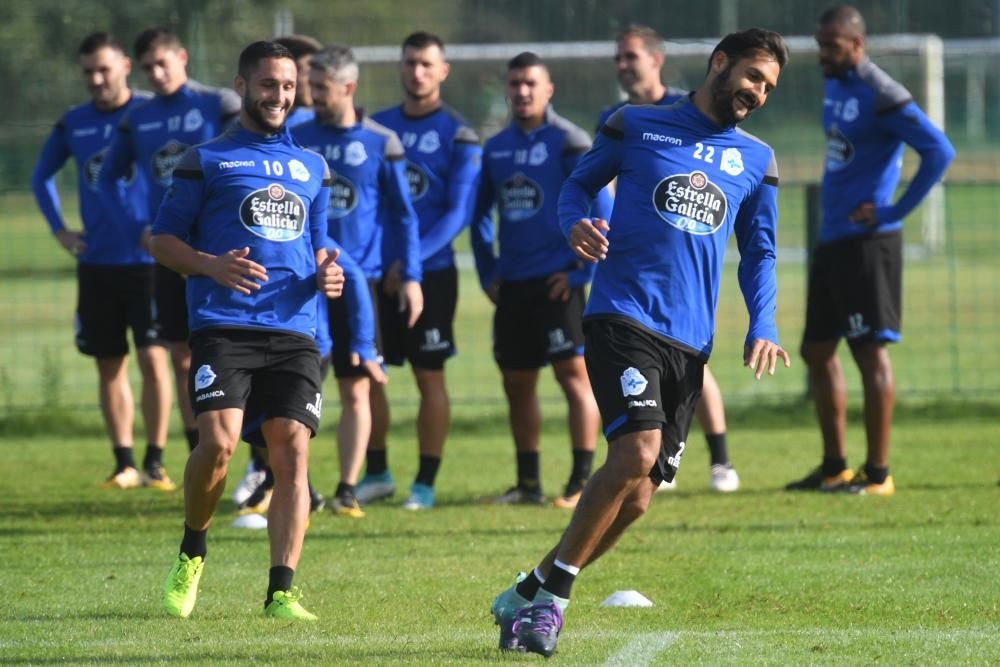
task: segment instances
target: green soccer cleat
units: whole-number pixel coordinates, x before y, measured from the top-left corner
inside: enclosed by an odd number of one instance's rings
[[[264,610],[264,616],[281,620],[304,621],[314,622],[318,620],[317,616],[304,609],[300,603],[302,596],[299,588],[295,587],[288,591],[276,591],[273,595],[272,602],[267,605]]]
[[[519,651],[524,650],[519,646],[513,630],[513,625],[517,612],[521,609],[531,606],[532,602],[527,600],[517,593],[516,586],[527,577],[526,573],[521,572],[517,575],[514,585],[497,595],[493,602],[491,609],[495,622],[500,628],[499,648],[504,651]]]
[[[204,563],[203,557],[198,556],[190,560],[187,555],[182,553],[177,558],[164,584],[163,595],[163,606],[170,615],[181,618],[187,618],[191,613],[197,600],[198,586],[203,571]]]

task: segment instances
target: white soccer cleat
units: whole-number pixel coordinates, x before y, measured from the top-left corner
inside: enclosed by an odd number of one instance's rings
[[[266,471],[262,470],[257,470],[252,459],[247,466],[243,477],[233,492],[232,499],[235,505],[242,506],[258,488],[264,482],[266,475]]]
[[[710,468],[710,486],[711,490],[722,493],[730,493],[738,490],[740,482],[738,474],[730,464],[713,464]]]

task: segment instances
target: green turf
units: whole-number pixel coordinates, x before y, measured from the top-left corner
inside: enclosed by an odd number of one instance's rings
[[[519,569],[529,568],[557,538],[569,515],[551,508],[519,509],[479,505],[479,499],[500,491],[513,479],[513,451],[501,412],[461,408],[439,480],[439,509],[414,515],[392,505],[373,507],[362,521],[314,515],[296,581],[304,587],[306,606],[322,618],[314,627],[295,627],[259,618],[268,564],[265,534],[230,528],[234,510],[225,499],[209,538],[210,551],[198,606],[187,622],[163,616],[157,598],[181,536],[182,496],[145,490],[114,492],[94,489],[112,460],[92,418],[72,426],[77,436],[4,433],[7,488],[0,519],[0,588],[5,594],[0,623],[0,661],[4,664],[201,664],[290,663],[331,664],[525,664],[539,660],[499,654],[488,605]],[[617,549],[580,576],[556,660],[560,664],[996,664],[1000,659],[1000,537],[996,447],[1000,425],[987,417],[989,406],[905,406],[897,420],[893,465],[899,492],[889,499],[786,493],[778,488],[816,463],[819,436],[806,406],[793,405],[731,411],[730,448],[744,485],[739,493],[721,497],[707,492],[707,459],[701,435],[693,432],[675,493],[657,495],[649,514],[625,536]],[[543,434],[544,485],[551,494],[564,482],[569,459],[560,415],[554,409]],[[414,424],[404,420],[392,432],[390,462],[404,488],[415,469]],[[330,426],[314,441],[312,475],[326,493],[337,479]],[[598,604],[613,591],[636,589],[655,602],[650,609],[604,609]],[[166,458],[169,471],[179,477],[184,446],[173,441]],[[850,455],[854,464],[862,458],[857,416],[852,414]]]

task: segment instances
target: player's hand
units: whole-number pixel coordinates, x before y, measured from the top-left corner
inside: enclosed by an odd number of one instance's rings
[[[399,292],[402,285],[402,264],[401,260],[397,260],[391,266],[383,275],[383,291],[386,295],[391,296],[395,295]]]
[[[210,260],[210,267],[206,274],[220,284],[248,296],[262,287],[260,283],[268,281],[267,271],[265,267],[246,258],[250,252],[249,247],[231,250],[223,254],[216,256]]]
[[[546,283],[549,289],[548,296],[549,300],[554,301],[561,301],[565,302],[569,300],[570,296],[569,278],[567,273],[563,272],[559,272],[551,275],[546,279]]]
[[[83,239],[83,233],[64,229],[54,233],[61,246],[73,257],[77,257],[85,251],[87,247],[86,243]]]
[[[342,295],[345,282],[345,276],[343,268],[336,263],[336,259],[340,256],[340,249],[336,249],[328,255],[317,267],[317,282],[318,288],[327,298],[332,299],[338,298]]]
[[[147,224],[144,228],[140,236],[139,245],[141,249],[147,253],[151,252],[152,226]]]
[[[411,328],[415,325],[423,311],[424,301],[422,289],[420,283],[416,281],[408,280],[402,283],[402,287],[399,291],[399,312],[408,312],[407,323],[407,327]]]
[[[484,291],[486,295],[494,305],[498,304],[500,284],[500,279],[494,279],[488,287]]]
[[[744,346],[744,366],[748,367],[755,373],[755,378],[760,380],[766,368],[768,375],[774,375],[778,358],[783,359],[785,368],[790,368],[790,359],[786,351],[780,346],[770,341],[762,339],[756,339],[751,346]]]
[[[874,203],[870,202],[865,202],[858,206],[849,216],[849,221],[860,224],[866,227],[871,227],[877,223],[876,211]]]
[[[362,362],[359,353],[352,352],[350,358],[351,364],[355,367],[362,366],[365,372],[374,383],[381,384],[386,384],[389,380],[380,363],[374,360],[366,360]]]
[[[596,218],[592,219],[582,219],[571,228],[568,244],[576,255],[587,262],[594,263],[606,259],[609,244],[605,235],[610,228],[606,220]]]

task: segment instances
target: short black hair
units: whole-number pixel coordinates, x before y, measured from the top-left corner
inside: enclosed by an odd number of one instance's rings
[[[289,50],[296,61],[305,56],[310,56],[321,50],[323,46],[321,42],[314,38],[306,35],[293,34],[279,37],[275,37],[272,41],[285,47]]]
[[[848,4],[840,4],[829,8],[820,15],[818,22],[820,26],[836,25],[852,29],[862,36],[866,34],[866,27],[864,19],[862,15],[858,9]]]
[[[535,53],[529,51],[525,51],[515,56],[507,62],[507,71],[518,69],[524,69],[529,67],[538,66],[548,70],[542,58]]]
[[[238,70],[239,76],[246,81],[249,81],[254,71],[261,60],[272,58],[286,58],[294,61],[295,59],[291,51],[283,45],[275,41],[257,41],[247,46],[241,53],[239,57]]]
[[[711,67],[711,63],[716,53],[723,52],[732,62],[761,52],[766,52],[773,56],[782,69],[789,61],[789,51],[787,45],[781,35],[776,32],[760,28],[751,28],[743,31],[731,33],[725,36],[714,49],[709,59],[709,71]]]
[[[89,34],[82,40],[78,48],[78,55],[89,55],[95,53],[98,49],[105,48],[110,48],[120,52],[124,55],[124,49],[115,37],[109,33],[104,31],[97,31]]]
[[[407,36],[403,41],[401,47],[403,51],[408,48],[418,49],[418,50],[427,48],[431,46],[437,46],[443,53],[445,48],[444,43],[438,35],[423,31],[417,31]]]
[[[175,49],[181,49],[183,46],[178,36],[173,32],[166,28],[161,26],[157,26],[144,30],[136,37],[133,48],[134,56],[138,59],[142,57],[145,53],[155,48],[162,47],[169,47]]]

